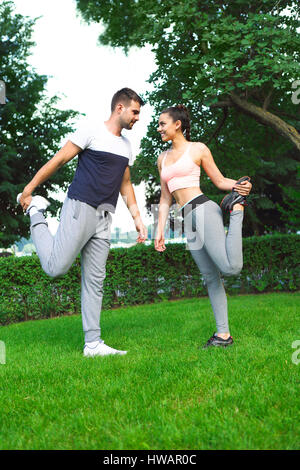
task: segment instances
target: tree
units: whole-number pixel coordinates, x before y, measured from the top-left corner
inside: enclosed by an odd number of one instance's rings
[[[157,68],[148,80],[155,88],[147,96],[155,111],[155,116],[142,143],[142,153],[138,157],[133,172],[135,182],[146,181],[148,204],[158,201],[158,177],[155,163],[162,146],[155,130],[159,113],[164,107],[174,103],[183,102],[189,106],[193,123],[193,140],[201,140],[209,145],[221,171],[233,178],[248,173],[254,179],[253,205],[249,212],[251,216],[246,226],[246,233],[263,233],[267,228],[283,230],[285,223],[281,214],[292,210],[291,199],[293,192],[283,189],[289,187],[297,189],[296,177],[300,153],[299,108],[292,102],[293,84],[298,77],[300,49],[300,39],[298,34],[300,5],[290,0],[275,1],[263,0],[246,3],[242,0],[226,1],[207,0],[161,1],[152,0],[120,1],[115,0],[105,1],[77,0],[77,7],[86,21],[101,22],[105,28],[99,39],[101,43],[121,47],[126,51],[132,46],[143,46],[150,43],[155,54]],[[216,198],[216,190],[204,180],[204,190]]]
[[[34,44],[31,39],[33,28],[35,21],[14,13],[14,7],[12,1],[3,1],[0,6],[0,78],[6,85],[6,103],[0,106],[0,246],[7,247],[22,237],[28,235],[28,218],[24,216],[20,207],[16,203],[16,197],[43,164],[57,152],[62,137],[72,130],[71,120],[79,114],[71,110],[62,111],[55,107],[59,97],[47,98],[45,91],[47,77],[36,73],[29,65],[27,61],[29,55]],[[65,190],[72,176],[75,164],[71,163],[63,168],[48,181],[39,187],[39,194],[47,196],[48,191],[57,192],[57,186]],[[50,211],[52,215],[56,215],[60,203],[50,198],[52,203]]]

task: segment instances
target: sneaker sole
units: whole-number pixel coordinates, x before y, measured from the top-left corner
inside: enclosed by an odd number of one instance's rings
[[[26,209],[25,214],[28,215],[30,210],[32,207],[36,207],[38,211],[45,211],[49,207],[51,203],[44,197],[42,196],[38,196],[41,197],[45,202],[46,207],[42,209],[40,209],[35,206],[30,204],[28,208]],[[22,193],[19,193],[17,196],[16,201],[17,199],[17,203],[19,203]]]
[[[231,211],[234,204],[236,204],[247,205],[243,196],[240,197],[242,197],[241,201],[237,201],[230,205],[233,206],[230,208],[228,208],[225,201],[227,197],[229,200],[229,198],[232,194],[233,193],[228,193],[230,194],[225,195],[220,204],[221,209],[225,212],[228,210]],[[239,184],[244,181],[250,181],[251,178],[248,176],[244,176],[237,180],[236,184]]]
[[[207,346],[203,346],[202,349],[207,349],[213,347],[211,348],[216,347],[226,348],[234,345],[232,344],[234,343],[228,343],[230,344],[212,344]]]
[[[83,356],[86,357],[103,357],[110,356],[125,355],[127,354],[127,350],[126,352],[121,352],[105,354],[98,353],[94,354],[89,354],[83,353]]]

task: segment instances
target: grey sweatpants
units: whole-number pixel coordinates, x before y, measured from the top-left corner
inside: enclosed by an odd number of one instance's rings
[[[81,251],[81,302],[82,320],[85,342],[92,342],[100,339],[100,316],[103,293],[103,284],[106,273],[106,263],[110,246],[110,236],[111,216],[108,212],[100,211],[85,203],[67,197],[63,204],[59,226],[54,238],[50,232],[46,221],[41,211],[31,216],[31,235],[43,269],[51,277],[61,276],[67,272],[79,253]]]
[[[192,256],[202,274],[207,287],[208,293],[214,314],[218,333],[229,333],[227,303],[227,299],[223,283],[221,279],[221,273],[226,276],[235,275],[239,274],[243,266],[242,245],[242,233],[243,211],[232,211],[230,214],[230,222],[227,237],[225,233],[221,208],[214,201],[207,201],[190,212],[184,219],[188,246]]]

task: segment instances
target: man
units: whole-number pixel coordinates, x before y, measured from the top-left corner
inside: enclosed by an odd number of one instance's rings
[[[65,274],[71,266],[77,255],[81,251],[81,304],[83,328],[85,339],[84,356],[101,356],[113,354],[126,354],[127,351],[120,351],[107,346],[101,338],[100,331],[100,315],[106,266],[110,243],[111,213],[115,212],[118,196],[120,192],[134,220],[136,230],[140,233],[136,242],[142,242],[146,239],[147,231],[141,219],[130,177],[129,165],[132,159],[130,142],[121,134],[122,128],[131,129],[139,119],[140,111],[143,101],[134,91],[128,88],[123,88],[114,94],[111,105],[111,114],[108,120],[95,126],[86,125],[79,128],[53,158],[48,161],[38,172],[17,198],[23,209],[30,216],[32,237],[43,269],[49,276],[54,277]],[[77,168],[62,208],[60,223],[55,238],[51,235],[43,213],[50,203],[41,196],[32,196],[33,191],[59,169],[77,155],[79,155]]]

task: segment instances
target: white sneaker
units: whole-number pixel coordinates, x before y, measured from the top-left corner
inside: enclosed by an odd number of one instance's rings
[[[86,343],[84,347],[83,354],[86,357],[102,356],[113,355],[123,355],[127,354],[127,351],[125,351],[117,350],[108,346],[103,342],[98,341],[100,342]]]
[[[42,211],[46,210],[50,203],[47,199],[41,196],[37,195],[35,196],[33,196],[31,202],[26,211],[26,214],[29,214],[30,209],[33,207],[35,207],[37,211]],[[19,203],[22,193],[19,193],[17,197],[17,202]]]

